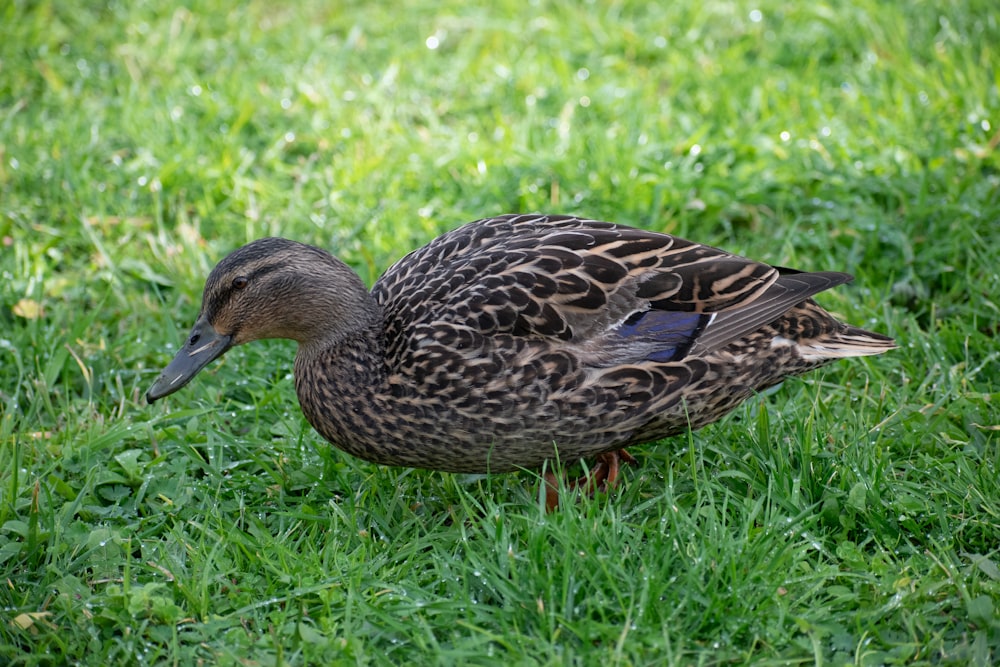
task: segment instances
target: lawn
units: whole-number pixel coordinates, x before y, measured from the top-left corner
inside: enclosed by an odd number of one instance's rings
[[[14,665],[309,665],[994,664],[1000,657],[1000,29],[994,3],[814,2],[463,2],[62,2],[0,0],[0,663]],[[704,430],[632,450],[641,466],[626,469],[622,489],[546,513],[537,473],[473,476],[377,467],[335,451],[308,427],[297,406],[291,372],[294,343],[272,340],[235,349],[174,396],[150,406],[142,396],[195,320],[206,273],[227,252],[256,237],[279,235],[329,248],[370,283],[398,257],[465,221],[504,212],[541,211],[589,216],[680,235],[778,265],[852,272],[855,282],[820,296],[822,304],[849,322],[897,337],[900,349],[878,357],[843,361],[779,387]]]

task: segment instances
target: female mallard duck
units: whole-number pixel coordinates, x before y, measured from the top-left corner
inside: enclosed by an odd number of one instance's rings
[[[350,454],[376,463],[457,472],[505,472],[598,455],[594,481],[614,485],[621,449],[713,423],[755,392],[839,358],[881,353],[894,347],[893,339],[839,322],[809,298],[852,279],[847,273],[806,273],[777,268],[669,235],[567,216],[508,215],[469,223],[410,253],[385,272],[370,292],[348,266],[322,249],[275,237],[254,241],[224,258],[208,276],[199,317],[182,348],[146,394],[150,402],[176,391],[231,347],[262,338],[290,338],[299,342],[294,368],[296,390],[305,417],[324,438]]]

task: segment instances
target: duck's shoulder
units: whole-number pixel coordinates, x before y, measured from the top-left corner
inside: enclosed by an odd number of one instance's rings
[[[511,268],[534,266],[539,258],[549,255],[566,260],[570,253],[588,253],[605,241],[627,233],[649,233],[605,222],[568,216],[533,214],[512,214],[472,221],[445,233],[400,259],[378,280],[377,287],[388,294],[397,294],[413,284],[415,278],[442,281],[457,273],[464,276],[497,273]]]

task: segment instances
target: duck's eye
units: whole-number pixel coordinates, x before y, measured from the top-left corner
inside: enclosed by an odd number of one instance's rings
[[[249,283],[248,277],[242,276],[238,276],[233,279],[232,285],[236,289],[244,289]]]

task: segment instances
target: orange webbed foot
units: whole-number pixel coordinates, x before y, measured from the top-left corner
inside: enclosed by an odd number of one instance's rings
[[[624,449],[618,449],[600,454],[595,458],[596,462],[587,475],[582,476],[566,485],[570,489],[578,489],[591,496],[598,491],[609,492],[617,487],[622,463],[632,465],[637,463],[636,459]],[[544,478],[546,489],[546,510],[551,513],[559,506],[559,500],[558,481],[553,473],[546,471]]]

